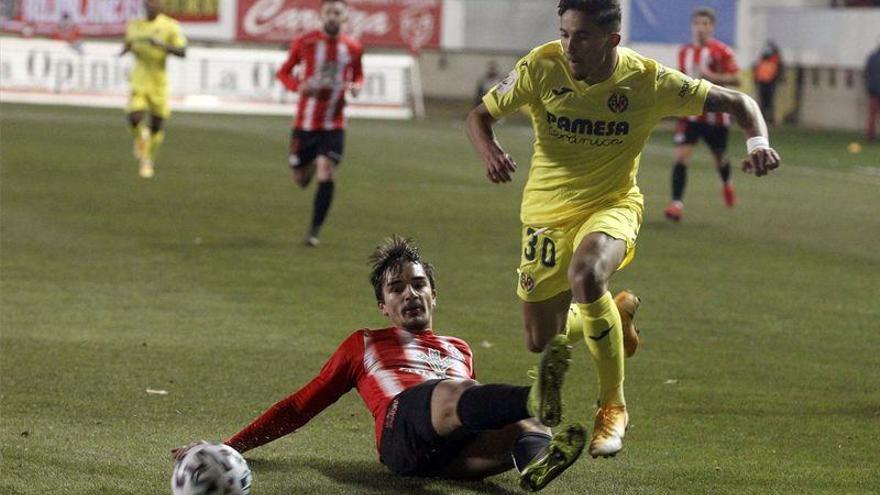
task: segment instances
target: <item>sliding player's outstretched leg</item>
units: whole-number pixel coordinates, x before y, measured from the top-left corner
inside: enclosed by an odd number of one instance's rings
[[[573,424],[566,427],[554,435],[548,446],[523,469],[520,474],[520,486],[525,490],[533,492],[541,490],[577,460],[585,447],[587,435],[586,429],[581,424]]]

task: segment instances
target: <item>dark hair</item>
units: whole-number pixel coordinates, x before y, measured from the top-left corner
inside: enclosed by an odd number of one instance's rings
[[[559,0],[558,5],[558,15],[561,16],[568,10],[572,9],[581,11],[594,17],[593,22],[599,27],[607,30],[613,32],[619,31],[621,22],[621,9],[619,0]]]
[[[431,264],[422,260],[419,250],[412,239],[404,238],[394,233],[377,246],[369,258],[372,268],[370,279],[378,302],[384,302],[383,285],[388,275],[397,275],[406,263],[412,263],[422,265],[430,283],[432,290],[436,288],[434,277],[434,269]]]
[[[698,7],[693,10],[691,16],[691,20],[692,20],[698,17],[704,17],[709,18],[713,25],[716,24],[716,15],[715,10],[710,7],[701,6],[703,7]]]

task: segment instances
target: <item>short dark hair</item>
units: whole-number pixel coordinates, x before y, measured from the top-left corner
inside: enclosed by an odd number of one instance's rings
[[[393,234],[376,247],[369,258],[372,268],[370,279],[373,286],[377,302],[384,302],[383,286],[389,274],[393,276],[399,273],[406,263],[421,264],[428,278],[432,290],[436,290],[433,265],[422,260],[419,249],[412,239],[406,238]]]
[[[691,20],[692,20],[698,17],[704,17],[709,18],[713,25],[716,24],[716,15],[715,10],[710,7],[703,6],[693,9],[691,16]]]
[[[559,0],[558,5],[558,15],[561,16],[568,10],[572,9],[581,11],[594,17],[593,22],[599,27],[607,30],[613,32],[619,31],[622,17],[619,0]]]

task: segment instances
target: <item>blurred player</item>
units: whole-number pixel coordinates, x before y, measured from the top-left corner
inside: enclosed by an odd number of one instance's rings
[[[522,301],[523,327],[528,349],[538,353],[562,330],[572,338],[582,334],[598,371],[599,403],[589,452],[594,456],[611,456],[619,452],[629,419],[624,396],[624,356],[633,354],[639,342],[631,319],[640,301],[627,291],[613,299],[607,287],[611,275],[631,262],[643,213],[643,199],[636,182],[640,155],[654,126],[665,116],[699,115],[705,111],[732,113],[749,138],[744,169],[761,177],[779,165],[779,155],[769,146],[766,125],[755,102],[746,95],[669,69],[626,48],[619,47],[621,15],[618,0],[561,0],[558,5],[561,39],[537,47],[519,61],[509,75],[485,96],[482,104],[469,113],[466,123],[467,133],[484,163],[489,180],[496,184],[509,182],[518,165],[495,138],[492,126],[502,117],[526,105],[531,113],[535,137],[534,152],[521,204],[522,245],[517,294]]]
[[[437,298],[432,265],[422,260],[417,248],[408,240],[394,236],[373,251],[371,280],[379,309],[393,326],[379,330],[358,330],[346,339],[310,383],[276,404],[225,443],[243,453],[295,431],[355,387],[373,416],[380,461],[395,474],[406,476],[438,476],[459,479],[480,479],[518,467],[522,487],[531,490],[541,489],[576,460],[586,444],[586,431],[581,425],[568,426],[552,438],[544,424],[554,426],[561,420],[561,389],[571,350],[562,336],[553,342],[544,353],[535,383],[531,387],[496,384],[482,385],[476,382],[471,349],[464,340],[433,334],[432,317]],[[179,459],[187,447],[171,451]]]
[[[151,178],[154,174],[154,163],[160,146],[164,139],[163,123],[170,115],[166,66],[167,55],[171,54],[180,57],[185,57],[187,42],[177,21],[161,13],[159,0],[145,0],[146,19],[129,20],[126,31],[125,44],[120,56],[130,52],[135,55],[135,64],[130,75],[131,93],[127,110],[130,129],[134,137],[134,153],[139,161],[139,175],[144,178]],[[150,122],[148,127],[141,126],[146,113],[150,113]]]
[[[722,112],[705,112],[704,114],[680,120],[675,136],[676,150],[676,161],[672,173],[672,201],[665,211],[666,217],[674,221],[680,221],[683,215],[683,197],[686,184],[687,168],[692,156],[695,143],[702,138],[711,149],[722,184],[722,194],[726,206],[731,208],[736,204],[735,192],[731,182],[731,168],[730,161],[726,154],[730,121],[730,115]],[[692,11],[691,20],[692,43],[682,46],[678,52],[679,71],[694,78],[700,78],[721,86],[738,86],[740,82],[732,48],[713,38],[716,22],[715,12],[711,8],[701,7]]]
[[[334,174],[343,157],[344,142],[346,90],[356,97],[364,80],[361,62],[362,48],[358,42],[340,32],[342,24],[347,20],[347,6],[345,0],[323,0],[320,9],[322,28],[292,40],[287,60],[277,73],[277,77],[288,90],[299,92],[299,99],[289,149],[289,163],[292,168],[294,182],[305,189],[316,173],[318,186],[314,201],[312,221],[305,241],[308,246],[317,246],[319,232],[327,216],[334,195]]]

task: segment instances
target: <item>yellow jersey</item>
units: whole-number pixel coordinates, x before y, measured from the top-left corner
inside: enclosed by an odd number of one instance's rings
[[[592,85],[574,79],[559,40],[537,47],[519,61],[513,71],[484,96],[483,101],[489,112],[496,119],[527,105],[535,134],[534,150],[521,208],[521,222],[530,225],[551,225],[564,222],[624,198],[643,202],[636,180],[640,155],[654,127],[665,116],[701,115],[711,82],[696,80],[625,48],[618,48],[618,61],[613,73],[607,80]]]
[[[160,13],[151,21],[145,18],[130,20],[127,25],[125,41],[131,44],[131,50],[135,57],[135,64],[130,75],[130,83],[133,90],[165,92],[167,89],[167,78],[166,65],[167,53],[164,49],[151,45],[150,39],[155,38],[174,47],[182,48],[186,46],[187,41],[183,34],[179,23],[175,19]]]

